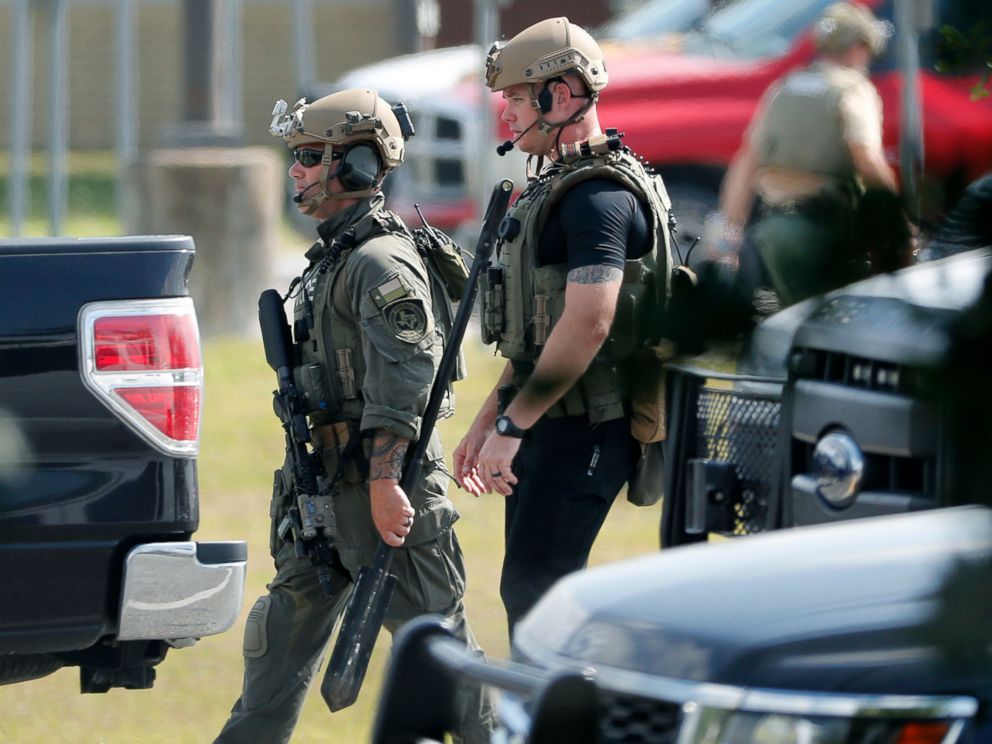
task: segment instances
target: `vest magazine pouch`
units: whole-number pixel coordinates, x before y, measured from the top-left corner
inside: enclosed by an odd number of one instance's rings
[[[503,356],[512,358],[523,353],[527,348],[525,336],[526,324],[523,311],[524,301],[521,281],[518,272],[522,272],[522,267],[518,266],[513,267],[503,266],[501,270],[502,283],[499,290],[494,297],[503,299],[501,303],[492,307],[498,315],[500,329],[496,336],[499,351]]]
[[[469,269],[458,246],[446,235],[441,234],[445,240],[438,239],[434,244],[429,256],[434,268],[442,280],[451,301],[456,302],[460,300],[463,295],[469,274]]]
[[[534,267],[532,274],[533,295],[531,299],[530,316],[527,321],[529,331],[528,340],[534,347],[543,347],[552,329],[564,313],[565,305],[565,291],[567,283],[567,272],[560,266]]]
[[[577,383],[589,421],[594,424],[617,419],[624,417],[623,399],[615,366],[611,364],[594,361],[582,376]]]
[[[637,351],[631,358],[628,366],[629,371],[631,435],[642,444],[661,442],[666,436],[665,399],[665,377],[664,362],[667,356],[657,347],[646,347]]]
[[[498,267],[490,266],[479,275],[479,296],[481,301],[480,316],[480,323],[481,337],[484,344],[490,344],[497,341],[502,330],[503,306],[503,271]]]
[[[655,442],[650,444],[642,445],[642,454],[636,469],[627,486],[627,501],[637,506],[652,506],[660,500],[664,492],[664,444],[660,442]]]
[[[427,265],[429,272],[440,280],[450,301],[457,302],[462,297],[470,271],[465,261],[461,250],[447,234],[433,227],[423,226],[411,230],[415,245]]]
[[[655,302],[653,284],[623,282],[619,290],[615,314],[606,347],[611,359],[622,360],[629,358],[642,344],[647,335],[646,321],[650,320]]]
[[[294,368],[294,377],[297,386],[306,401],[308,414],[326,410],[329,406],[330,392],[323,366],[316,362],[310,362]]]

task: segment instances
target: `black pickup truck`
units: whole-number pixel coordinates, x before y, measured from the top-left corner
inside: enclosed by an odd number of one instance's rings
[[[37,678],[64,666],[79,666],[82,692],[103,692],[113,687],[148,688],[169,647],[181,647],[231,627],[240,609],[246,559],[245,542],[194,542],[199,520],[196,463],[199,445],[203,369],[196,313],[186,282],[194,257],[193,241],[184,235],[96,239],[40,239],[0,240],[0,649],[0,684]]]

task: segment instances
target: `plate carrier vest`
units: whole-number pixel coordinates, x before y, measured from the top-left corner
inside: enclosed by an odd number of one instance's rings
[[[380,235],[409,243],[411,252],[418,254],[424,262],[431,292],[434,330],[424,342],[434,335],[438,360],[451,328],[454,315],[450,277],[452,270],[450,263],[440,270],[437,265],[456,260],[468,275],[455,244],[427,246],[420,229],[412,232],[399,217],[390,211],[374,208],[325,245],[322,241],[317,243],[319,257],[305,273],[294,311],[294,335],[298,357],[293,377],[307,404],[307,413],[313,427],[346,423],[351,435],[357,434],[365,403],[360,386],[366,370],[362,347],[360,325],[352,310],[352,304],[343,274],[350,255],[368,241]],[[451,383],[464,377],[464,362],[460,354],[455,376],[451,381],[439,417],[449,417],[455,409]],[[438,251],[448,251],[448,257],[432,255]],[[439,238],[448,237],[430,228]],[[342,448],[348,443],[339,441],[338,446]],[[346,436],[344,428],[337,429]]]
[[[655,320],[669,298],[671,255],[668,219],[671,203],[661,177],[649,171],[627,148],[599,151],[563,159],[532,180],[511,207],[502,224],[495,262],[482,277],[482,334],[484,343],[496,343],[500,353],[514,363],[514,382],[519,388],[526,380],[549,335],[564,311],[567,264],[538,265],[537,244],[552,208],[572,186],[592,178],[607,178],[618,182],[638,197],[648,216],[652,245],[644,256],[626,261],[615,316],[608,338],[585,373],[547,413],[551,416],[586,414],[592,424],[624,417],[624,402],[629,400],[629,373],[624,363],[641,347],[656,345]]]

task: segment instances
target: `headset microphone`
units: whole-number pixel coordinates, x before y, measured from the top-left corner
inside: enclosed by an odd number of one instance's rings
[[[496,149],[497,154],[501,157],[514,148],[515,143],[519,140],[539,122],[535,121],[512,140],[505,140],[502,144],[497,146]]]
[[[297,194],[292,197],[292,199],[297,205],[303,202],[306,193],[315,186],[319,186],[322,182],[318,181],[314,182],[307,186]]]

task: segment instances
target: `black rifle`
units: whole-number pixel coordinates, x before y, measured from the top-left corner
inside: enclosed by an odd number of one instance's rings
[[[321,694],[332,712],[348,707],[355,702],[362,683],[395,586],[396,578],[388,573],[394,550],[380,539],[372,564],[361,569],[342,619],[341,626],[321,687]],[[400,484],[403,492],[411,496],[419,485],[425,455],[446,390],[455,370],[459,348],[471,314],[481,272],[488,263],[497,239],[498,229],[508,206],[513,186],[512,180],[504,179],[497,184],[489,201],[473,262],[422,420],[419,438],[409,453]]]
[[[278,529],[279,538],[285,539],[291,532],[298,558],[308,557],[317,568],[319,581],[325,596],[331,597],[335,590],[335,583],[350,580],[332,544],[333,513],[330,493],[321,494],[313,455],[308,448],[310,437],[302,395],[295,384],[292,372],[292,345],[282,297],[275,289],[264,290],[259,299],[259,320],[267,362],[277,374],[278,388],[274,393],[274,409],[285,431],[286,447],[292,465],[294,478],[293,498]]]

